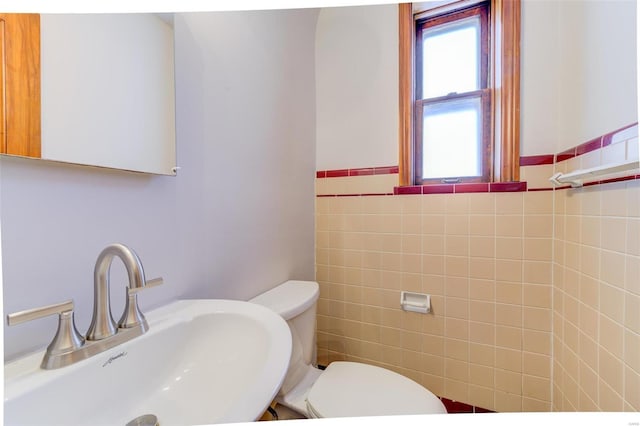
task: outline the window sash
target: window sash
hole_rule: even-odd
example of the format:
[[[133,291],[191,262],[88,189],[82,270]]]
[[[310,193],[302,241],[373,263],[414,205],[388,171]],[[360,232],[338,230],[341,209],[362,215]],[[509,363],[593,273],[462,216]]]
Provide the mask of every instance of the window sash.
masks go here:
[[[491,169],[492,147],[490,135],[491,129],[491,109],[490,100],[491,94],[488,88],[462,94],[456,94],[425,100],[418,100],[415,104],[415,142],[414,151],[415,157],[414,182],[418,184],[472,182],[488,182],[491,176]],[[436,105],[440,105],[439,109],[444,110],[449,109],[454,111],[455,107],[451,105],[466,99],[478,99],[480,107],[479,139],[480,137],[478,152],[481,157],[481,174],[474,176],[445,176],[429,178],[424,178],[422,173],[423,169],[424,148],[423,143],[424,134],[423,123],[425,109]]]
[[[430,105],[436,103],[449,102],[470,97],[479,97],[481,101],[481,139],[478,149],[483,156],[481,161],[482,167],[482,172],[480,176],[465,176],[447,177],[446,181],[473,182],[487,182],[492,178],[491,121],[491,97],[488,89],[488,68],[489,48],[488,25],[488,3],[482,3],[462,10],[458,10],[439,16],[419,20],[415,22],[415,36],[414,43],[416,60],[414,66],[415,85],[414,100],[414,148],[413,165],[414,175],[411,183],[420,184],[442,182],[444,178],[426,178],[422,177],[424,147],[422,146],[423,138],[423,116],[425,105]],[[470,19],[479,19],[478,69],[480,73],[478,77],[479,90],[465,93],[457,93],[429,99],[422,99],[423,87],[422,77],[424,58],[422,46],[422,41],[425,33],[435,30],[447,31],[447,25],[452,29]]]
[[[461,93],[481,88],[483,80],[480,63],[481,53],[481,27],[479,17],[470,17],[445,26],[422,29],[422,38],[417,40],[424,54],[429,60],[420,62],[420,69],[417,74],[424,93],[416,93],[416,99],[422,99],[445,95],[449,93]],[[450,52],[455,48],[451,44],[456,42],[461,43],[461,52]],[[447,37],[446,41],[436,39]],[[470,30],[474,35],[469,35]]]

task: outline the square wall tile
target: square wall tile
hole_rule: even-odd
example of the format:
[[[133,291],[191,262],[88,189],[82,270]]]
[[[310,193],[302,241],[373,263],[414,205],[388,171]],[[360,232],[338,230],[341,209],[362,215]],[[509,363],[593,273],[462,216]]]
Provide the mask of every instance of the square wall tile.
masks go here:
[[[512,305],[508,304],[496,303],[496,324],[501,325],[516,327],[522,327],[522,318],[523,314],[522,307],[518,305]]]
[[[523,412],[547,412],[551,411],[551,401],[541,401],[533,398],[523,397]]]
[[[495,343],[496,327],[494,323],[478,322],[473,320],[469,322],[469,340],[471,344],[476,343],[488,345],[494,345]],[[479,362],[475,359],[471,359],[475,362]],[[493,365],[493,360],[491,360],[491,365]]]
[[[625,254],[601,250],[600,255],[600,276],[601,280],[610,285],[620,288],[624,288],[625,280]]]
[[[625,330],[624,335],[624,363],[635,371],[635,372],[640,374],[640,335],[629,330]]]
[[[521,391],[518,391],[518,393],[511,393],[503,391],[497,389],[495,393],[495,408],[496,412],[522,412],[523,405],[522,404],[522,400]]]
[[[521,215],[524,211],[523,196],[521,192],[514,192],[512,193],[506,192],[504,193],[497,193],[495,197],[495,204],[496,214],[500,216],[503,215]]]
[[[523,288],[518,282],[496,282],[496,301],[502,304],[515,305],[522,305],[522,300]],[[514,320],[521,312],[519,311],[515,313],[509,313],[508,311],[515,308],[503,307],[501,304],[500,309],[500,314],[502,322],[507,319]],[[508,314],[509,318],[506,317]]]
[[[552,261],[552,240],[549,238],[529,238],[524,240],[524,260],[547,261]]]
[[[486,301],[492,302],[495,301],[495,288],[496,288],[494,280],[470,279],[469,284],[469,297],[471,300]]]
[[[524,215],[524,237],[543,238],[551,238],[553,235],[553,215]]]
[[[523,246],[528,241],[524,241],[520,238],[500,238],[496,238],[496,258],[499,259],[520,260],[523,259]],[[535,258],[530,260],[536,260]]]
[[[469,193],[467,195],[469,206],[469,213],[473,215],[494,215],[496,211],[495,200],[496,194],[492,193]]]
[[[469,318],[473,321],[488,323],[495,323],[495,304],[492,302],[473,300],[469,302]]]
[[[631,293],[627,292],[624,296],[625,304],[624,312],[625,312],[624,322],[624,326],[629,330],[635,333],[640,334],[640,296],[635,295]]]
[[[527,182],[527,187],[536,189],[543,188],[549,188],[554,187],[548,179],[554,174],[553,170],[554,168],[553,164],[544,164],[546,165],[524,166],[520,166],[520,180]]]
[[[553,191],[545,191],[539,192],[533,191],[535,192],[527,192],[523,193],[524,208],[523,213],[527,215],[549,215],[554,213]]]
[[[469,349],[470,357],[472,363],[492,367],[495,365],[495,348],[493,345],[474,343],[470,343]]]
[[[455,401],[464,401],[468,400],[469,390],[469,386],[467,382],[458,381],[453,379],[445,378],[445,390],[443,395],[448,398]]]
[[[523,331],[522,328],[516,327],[497,325],[495,329],[496,342],[496,346],[502,348],[512,349],[520,351],[522,348],[522,335]]]
[[[432,194],[425,197],[419,197],[422,201],[422,214],[437,215],[441,215],[445,213],[446,205],[446,201],[449,196],[448,194]]]
[[[495,385],[496,391],[500,391],[514,395],[521,396],[522,394],[522,373],[501,369],[495,369]],[[503,408],[498,408],[503,404],[499,404],[498,396],[496,393],[496,409],[499,411],[510,411]],[[520,411],[520,406],[516,411]]]
[[[636,218],[627,218],[626,225],[626,235],[627,235],[625,252],[629,255],[636,256],[640,256],[640,238],[634,238],[632,237],[640,235],[640,219]],[[638,202],[640,205],[640,200]]]
[[[613,218],[605,217],[601,219],[601,243],[600,247],[603,249],[624,253],[626,248],[627,230],[627,221],[625,217],[617,218]]]
[[[624,287],[627,291],[640,296],[640,279],[637,278],[640,277],[640,257],[636,256],[628,255],[625,258],[625,282]]]
[[[547,308],[543,308],[529,307],[525,306],[523,309],[523,327],[529,329],[541,331],[551,331],[551,310]]]
[[[618,163],[624,162],[626,158],[626,143],[619,143],[603,147],[601,150],[601,164]]]
[[[505,215],[496,220],[496,236],[501,237],[516,237],[520,238],[523,234],[523,220],[524,220],[522,215]]]
[[[608,384],[612,389],[621,391],[623,388],[623,364],[621,360],[616,357],[606,349],[604,347],[600,347],[599,353],[598,370],[601,379]]]
[[[482,214],[484,215],[476,214],[469,216],[469,236],[495,236],[495,215],[490,215]]]
[[[551,355],[551,333],[540,331],[523,329],[523,340],[522,345],[524,351],[546,355]]]
[[[523,373],[529,375],[547,379],[551,379],[551,357],[547,355],[543,355],[534,353],[524,352],[523,355]]]
[[[487,410],[494,410],[494,391],[492,387],[482,386],[493,382],[485,382],[479,385],[471,384],[469,387],[469,402],[476,407],[481,407]]]
[[[529,375],[523,373],[523,396],[533,398],[538,400],[547,401],[551,401],[551,384],[548,379]]]
[[[622,411],[624,406],[622,396],[604,381],[600,379],[599,386],[599,407],[601,411],[610,412],[618,412]]]
[[[523,305],[527,306],[543,308],[551,308],[551,287],[548,285],[524,284],[523,289]]]
[[[627,196],[626,191],[627,187],[625,182],[619,182],[615,183],[611,183],[606,185],[602,185],[601,194],[602,198],[601,212],[601,216],[625,217],[627,213]]]
[[[448,215],[465,215],[469,213],[469,194],[463,193],[465,194],[453,194],[445,197],[445,212]]]
[[[640,374],[627,367],[625,371],[625,379],[624,398],[627,403],[633,407],[636,411],[640,411]]]

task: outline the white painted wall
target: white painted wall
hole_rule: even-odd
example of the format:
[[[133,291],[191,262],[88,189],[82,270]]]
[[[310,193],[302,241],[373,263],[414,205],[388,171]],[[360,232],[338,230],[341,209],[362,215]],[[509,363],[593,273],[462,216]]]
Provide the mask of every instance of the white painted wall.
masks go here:
[[[559,145],[559,150],[573,146],[634,122],[638,121],[637,100],[637,81],[636,58],[637,54],[636,17],[636,1],[632,0],[609,1],[605,0],[576,2],[566,1],[560,2],[561,36],[560,43],[561,67],[558,74],[561,84],[561,108],[563,123]]]
[[[637,121],[635,2],[631,0],[610,1],[604,0],[574,1],[524,0],[522,6],[521,85],[521,155],[551,154]],[[322,9],[318,20],[316,50],[317,94],[317,170],[397,164],[398,153],[397,120],[398,113],[397,84],[398,51],[397,46],[397,5]],[[364,65],[370,65],[371,71],[363,71]]]
[[[398,165],[398,27],[397,4],[384,5],[332,8],[322,8],[319,15],[316,36],[316,133],[317,137],[316,154],[318,170]]]
[[[139,296],[143,310],[181,298],[217,298],[248,299],[290,278],[314,279],[314,262],[314,45],[317,10],[195,13],[175,17],[178,163],[182,168],[177,177],[164,177],[7,157],[0,158],[0,207],[2,235],[4,313],[72,299],[76,305],[76,324],[82,333],[89,325],[93,301],[93,270],[97,254],[110,242],[123,242],[139,253],[148,278],[163,276],[166,283]],[[55,334],[56,320],[52,317],[4,329],[6,360],[46,345]],[[124,303],[124,269],[116,259],[112,269],[112,310],[117,321]]]
[[[521,17],[521,155],[526,156],[556,153],[560,136],[561,120],[560,113],[561,81],[558,74],[558,69],[560,58],[559,40],[561,36],[559,22],[561,1],[530,1],[526,0],[522,2]]]

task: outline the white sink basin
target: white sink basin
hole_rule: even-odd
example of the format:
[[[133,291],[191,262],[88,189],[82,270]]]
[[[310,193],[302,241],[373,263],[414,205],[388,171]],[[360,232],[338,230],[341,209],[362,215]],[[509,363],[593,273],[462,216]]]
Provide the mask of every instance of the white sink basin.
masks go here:
[[[44,352],[37,353],[5,365],[4,425],[123,425],[146,413],[156,415],[160,425],[189,425],[253,421],[260,417],[278,391],[287,370],[291,352],[291,335],[286,322],[278,315],[264,307],[246,302],[225,300],[186,300],[176,302],[146,314],[150,329],[147,333],[121,345],[73,365],[55,370],[43,370],[38,368]]]

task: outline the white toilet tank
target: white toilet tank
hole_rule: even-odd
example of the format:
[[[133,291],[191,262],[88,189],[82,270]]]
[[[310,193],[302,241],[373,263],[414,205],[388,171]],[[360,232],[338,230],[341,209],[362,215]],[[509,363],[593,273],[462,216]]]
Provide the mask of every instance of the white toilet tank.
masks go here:
[[[319,295],[319,287],[316,282],[308,281],[298,281],[290,280],[248,301],[270,308],[283,317],[288,323],[292,336],[292,353],[289,368],[279,394],[286,394],[301,381],[309,369],[309,366],[316,363],[316,350],[315,331],[317,302]]]

